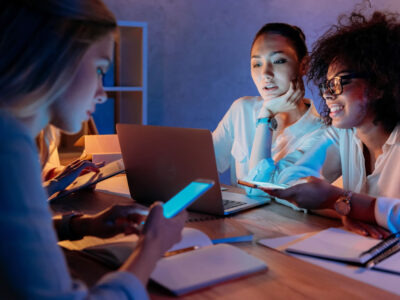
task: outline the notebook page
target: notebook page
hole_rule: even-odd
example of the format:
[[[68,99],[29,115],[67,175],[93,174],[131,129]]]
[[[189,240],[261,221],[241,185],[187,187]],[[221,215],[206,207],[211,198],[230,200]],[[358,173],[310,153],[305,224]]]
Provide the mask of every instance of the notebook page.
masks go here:
[[[287,251],[290,252],[320,257],[337,260],[361,263],[359,256],[361,253],[369,249],[381,241],[379,240],[363,236],[338,228],[329,228],[318,233],[309,238],[299,242],[287,248]]]
[[[168,289],[177,295],[180,295],[221,282],[232,279],[241,277],[249,274],[267,269],[266,263],[250,255],[244,251],[236,247],[226,244],[219,244],[213,246],[205,247],[200,249],[161,259],[157,264],[156,268],[151,275],[151,279]]]
[[[385,259],[376,265],[376,266],[373,268],[387,271],[391,271],[400,273],[400,252],[398,252]]]
[[[199,247],[203,247],[212,245],[212,243],[210,239],[206,234],[201,231],[197,229],[185,227],[183,230],[182,235],[182,240],[169,249],[168,252],[195,246]]]

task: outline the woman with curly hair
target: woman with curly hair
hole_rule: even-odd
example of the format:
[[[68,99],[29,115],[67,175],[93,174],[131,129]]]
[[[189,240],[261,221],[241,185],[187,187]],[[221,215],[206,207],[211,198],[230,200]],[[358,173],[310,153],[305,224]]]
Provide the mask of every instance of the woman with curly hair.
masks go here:
[[[308,79],[317,83],[327,108],[324,117],[327,123],[333,125],[327,130],[325,139],[294,166],[285,170],[280,177],[280,182],[289,182],[309,175],[322,176],[331,182],[341,175],[343,179],[343,189],[337,188],[322,180],[312,177],[308,178],[309,183],[299,184],[285,190],[267,190],[273,195],[290,200],[301,207],[313,209],[333,208],[344,217],[344,222],[358,232],[380,237],[383,232],[363,223],[352,222],[352,219],[373,223],[394,231],[400,230],[400,199],[400,157],[400,25],[398,15],[376,11],[368,18],[359,13],[353,13],[348,17],[342,16],[339,20],[339,24],[334,26],[317,41],[312,52]],[[331,154],[329,163],[323,160],[327,152]]]

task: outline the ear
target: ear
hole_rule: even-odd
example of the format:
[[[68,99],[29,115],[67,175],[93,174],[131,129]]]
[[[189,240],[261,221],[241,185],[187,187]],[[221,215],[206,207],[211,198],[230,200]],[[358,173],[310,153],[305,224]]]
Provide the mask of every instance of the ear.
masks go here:
[[[371,99],[381,99],[383,97],[384,91],[380,89],[374,88],[370,88],[367,90],[368,94],[368,98]]]
[[[300,63],[299,68],[299,74],[302,76],[306,75],[308,71],[309,68],[310,58],[307,54],[306,56],[304,56]]]

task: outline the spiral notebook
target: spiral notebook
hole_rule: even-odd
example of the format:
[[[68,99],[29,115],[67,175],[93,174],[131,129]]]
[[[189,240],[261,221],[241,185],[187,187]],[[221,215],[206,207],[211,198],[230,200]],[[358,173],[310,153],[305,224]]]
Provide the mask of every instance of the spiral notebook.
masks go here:
[[[394,234],[384,240],[379,240],[363,236],[338,228],[330,228],[319,232],[286,248],[286,252],[321,258],[336,261],[359,265],[378,270],[395,273],[400,275],[400,233]]]

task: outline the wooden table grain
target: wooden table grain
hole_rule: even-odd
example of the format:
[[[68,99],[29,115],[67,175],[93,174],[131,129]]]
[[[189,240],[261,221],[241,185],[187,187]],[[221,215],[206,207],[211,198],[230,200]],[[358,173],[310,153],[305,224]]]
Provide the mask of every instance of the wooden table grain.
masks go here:
[[[264,261],[269,266],[267,271],[220,284],[180,297],[182,299],[240,299],[244,300],[263,299],[393,299],[400,297],[372,286],[330,271],[280,252],[257,244],[257,240],[264,238],[271,238],[292,235],[320,230],[330,227],[336,227],[341,225],[339,221],[311,214],[295,211],[288,207],[275,203],[271,203],[264,206],[246,211],[231,217],[239,222],[250,231],[254,233],[254,238],[252,242],[236,243],[235,246]],[[51,206],[56,214],[71,210],[95,213],[113,204],[132,203],[131,199],[93,191],[84,191],[54,202]],[[67,252],[67,259],[72,269],[72,274],[76,275],[91,285],[102,275],[109,270],[103,266],[97,265],[89,261],[90,271],[85,273],[85,259]],[[151,299],[176,299],[176,297],[151,282],[148,287]],[[76,270],[77,265],[82,269]]]

